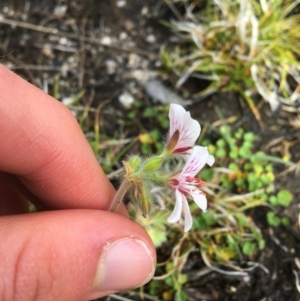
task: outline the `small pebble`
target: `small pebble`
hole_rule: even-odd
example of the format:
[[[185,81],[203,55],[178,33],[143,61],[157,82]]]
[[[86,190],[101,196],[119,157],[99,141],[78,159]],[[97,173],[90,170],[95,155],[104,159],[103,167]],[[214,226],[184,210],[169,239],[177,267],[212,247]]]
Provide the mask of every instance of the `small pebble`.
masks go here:
[[[68,43],[68,39],[65,37],[61,37],[59,40],[59,44],[62,45],[67,45]]]
[[[146,37],[146,41],[149,43],[154,43],[156,40],[155,36],[152,34],[151,34]]]
[[[100,44],[107,45],[111,45],[112,44],[112,40],[111,37],[107,36],[103,36],[105,37],[102,37],[100,41],[102,43]]]
[[[57,5],[56,7],[55,5],[54,11],[54,15],[57,17],[63,17],[65,14],[67,10],[67,5]]]
[[[147,16],[149,9],[148,11],[148,7],[144,6],[141,11],[141,15],[145,16],[146,14]]]
[[[111,75],[115,73],[116,71],[117,64],[114,60],[108,59],[108,61],[107,59],[105,63],[106,65],[106,69],[108,74]]]
[[[54,56],[53,55],[52,49],[49,44],[44,44],[42,50],[42,52],[45,56],[50,58]]]
[[[128,36],[126,32],[121,32],[119,36],[120,41],[121,40],[125,40]]]
[[[124,7],[126,5],[126,1],[124,0],[119,0],[116,2],[116,6],[119,7]]]
[[[127,109],[129,109],[133,103],[134,102],[134,98],[130,93],[126,92],[122,93],[119,97],[119,102]]]

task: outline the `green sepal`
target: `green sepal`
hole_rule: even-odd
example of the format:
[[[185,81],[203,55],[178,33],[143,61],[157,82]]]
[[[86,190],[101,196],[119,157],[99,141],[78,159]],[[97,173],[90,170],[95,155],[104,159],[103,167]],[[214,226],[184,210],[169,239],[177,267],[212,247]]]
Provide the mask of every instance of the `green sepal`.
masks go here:
[[[135,170],[140,166],[141,162],[141,161],[140,157],[136,156],[133,156],[129,159],[128,164],[133,170]]]
[[[142,170],[147,173],[157,171],[160,167],[163,161],[163,158],[159,157],[152,157],[145,160]]]

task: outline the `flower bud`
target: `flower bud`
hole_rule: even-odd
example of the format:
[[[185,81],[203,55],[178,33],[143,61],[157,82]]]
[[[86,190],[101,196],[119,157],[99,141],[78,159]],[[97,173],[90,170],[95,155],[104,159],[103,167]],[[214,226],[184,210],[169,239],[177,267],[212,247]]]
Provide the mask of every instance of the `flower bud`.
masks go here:
[[[146,218],[150,214],[152,202],[151,197],[148,195],[146,195],[146,197],[142,199],[138,200],[138,204],[143,216]]]
[[[140,157],[136,156],[132,156],[129,160],[128,163],[130,167],[134,170],[136,170],[140,165],[141,161]]]
[[[131,196],[138,206],[141,211],[143,216],[146,217],[149,215],[151,208],[152,200],[147,189],[146,183],[142,181],[140,180],[142,179],[135,179],[132,183],[132,196]]]
[[[161,165],[163,161],[163,158],[159,157],[155,156],[157,157],[152,157],[145,160],[142,170],[145,172],[153,172],[160,168]]]

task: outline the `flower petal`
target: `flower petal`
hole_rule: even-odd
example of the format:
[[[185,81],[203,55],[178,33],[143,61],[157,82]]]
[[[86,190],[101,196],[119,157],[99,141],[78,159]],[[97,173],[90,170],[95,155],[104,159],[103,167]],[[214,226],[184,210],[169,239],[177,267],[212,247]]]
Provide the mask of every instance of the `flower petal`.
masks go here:
[[[182,194],[182,198],[184,213],[184,219],[185,217],[184,226],[184,232],[188,232],[192,227],[193,221],[189,207],[188,202],[185,196],[183,195]]]
[[[200,125],[198,121],[191,118],[190,113],[191,112],[186,112],[183,119],[181,120],[179,129],[180,135],[178,146],[178,148],[180,147],[181,148],[189,146],[192,147],[199,136],[200,134],[201,129]]]
[[[214,164],[215,160],[214,156],[210,155],[209,155],[207,159],[207,162],[206,163],[210,166],[212,166]]]
[[[175,192],[176,202],[172,213],[169,217],[167,222],[174,223],[180,220],[182,209],[182,204],[183,200],[182,198],[183,196],[178,189]]]
[[[205,195],[204,194],[200,194],[190,193],[193,198],[194,202],[198,205],[198,207],[204,211],[205,212],[207,208],[207,199]]]
[[[209,155],[208,151],[206,147],[199,146],[195,146],[193,149],[191,154],[186,164],[183,169],[181,174],[185,177],[188,176],[194,176],[201,170],[203,166],[207,163]]]
[[[176,146],[174,151],[178,153],[183,153],[185,149],[189,150],[194,144],[200,134],[201,128],[199,122],[191,118],[190,113],[185,110],[182,106],[175,104],[171,104],[169,112],[170,124],[170,130],[168,135],[168,139],[172,139],[171,138],[177,129],[179,132],[179,138]]]
[[[170,129],[169,136],[172,137],[175,131],[180,128],[179,125],[182,121],[186,112],[186,111],[182,106],[175,104],[170,104],[169,113],[170,125]]]

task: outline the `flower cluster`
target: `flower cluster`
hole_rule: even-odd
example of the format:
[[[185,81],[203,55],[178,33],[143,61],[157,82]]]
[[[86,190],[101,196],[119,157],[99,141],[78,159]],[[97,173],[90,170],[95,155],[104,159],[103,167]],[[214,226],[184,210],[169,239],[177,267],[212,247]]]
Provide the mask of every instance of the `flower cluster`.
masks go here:
[[[147,187],[149,182],[171,189],[174,192],[176,200],[173,211],[169,217],[167,222],[174,223],[179,221],[183,210],[185,219],[184,228],[185,233],[192,228],[192,218],[189,207],[188,199],[193,199],[196,204],[204,211],[206,211],[207,205],[207,199],[200,187],[205,184],[202,180],[196,177],[205,164],[212,166],[214,162],[214,157],[210,155],[206,147],[198,146],[194,145],[200,134],[201,128],[199,123],[195,120],[191,118],[190,113],[185,110],[182,106],[175,104],[171,104],[169,113],[170,127],[165,148],[161,154],[149,158],[144,161],[137,156],[132,156],[128,162],[123,162],[126,172],[124,181],[117,193],[114,203],[119,203],[128,189],[132,191],[132,197],[138,204],[144,216],[149,215],[151,208],[151,198]],[[184,158],[185,164],[183,168],[170,175],[164,172],[162,166],[166,161],[175,156],[180,156]]]

